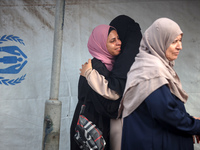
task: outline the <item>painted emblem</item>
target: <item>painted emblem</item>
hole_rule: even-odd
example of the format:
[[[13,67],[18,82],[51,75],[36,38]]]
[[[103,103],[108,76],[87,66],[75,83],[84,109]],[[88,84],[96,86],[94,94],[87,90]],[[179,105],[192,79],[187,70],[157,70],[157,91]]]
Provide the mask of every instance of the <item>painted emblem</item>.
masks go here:
[[[25,45],[22,39],[21,40],[18,36],[10,35],[2,35],[4,36],[0,37],[0,85],[15,85],[21,83],[25,78],[26,74],[16,78],[17,74],[19,74],[23,69],[27,63],[27,57],[23,50],[19,48],[19,46],[13,45],[15,46],[11,45],[10,44],[14,44],[12,43],[15,42],[15,44],[20,44],[20,46],[21,48],[21,45],[25,46]],[[7,45],[9,44],[4,45],[6,42],[10,42],[9,43],[10,46]],[[14,76],[15,78],[12,77]]]

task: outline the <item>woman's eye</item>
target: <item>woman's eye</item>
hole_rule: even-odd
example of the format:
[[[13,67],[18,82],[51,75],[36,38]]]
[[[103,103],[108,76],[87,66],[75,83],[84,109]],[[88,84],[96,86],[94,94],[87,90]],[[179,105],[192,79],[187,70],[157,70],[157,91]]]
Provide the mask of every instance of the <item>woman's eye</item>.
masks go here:
[[[114,39],[110,41],[111,43],[115,42],[115,39]]]
[[[176,40],[172,43],[176,43],[180,40]]]
[[[181,42],[182,42],[182,39],[177,40],[173,41],[173,43],[177,43],[178,41]]]

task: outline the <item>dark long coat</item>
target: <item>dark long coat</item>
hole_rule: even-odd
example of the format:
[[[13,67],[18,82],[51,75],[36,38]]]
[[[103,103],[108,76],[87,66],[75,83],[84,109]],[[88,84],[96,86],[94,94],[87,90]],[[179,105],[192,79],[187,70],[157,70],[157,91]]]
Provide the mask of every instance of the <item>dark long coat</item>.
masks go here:
[[[80,149],[74,140],[75,128],[76,125],[78,120],[79,113],[81,109],[81,107],[84,103],[84,102],[86,98],[86,104],[85,102],[86,107],[84,115],[91,121],[103,132],[103,136],[106,142],[106,146],[105,150],[109,150],[109,145],[110,145],[109,141],[110,123],[110,118],[116,118],[118,113],[118,109],[119,101],[114,101],[106,99],[97,93],[93,90],[91,88],[88,84],[86,79],[82,76],[80,76],[78,88],[78,102],[75,111],[72,121],[70,130],[71,150],[78,150]],[[92,68],[97,70],[100,74],[106,77],[110,76],[109,75],[109,72],[103,63],[99,60],[93,57],[92,62]]]

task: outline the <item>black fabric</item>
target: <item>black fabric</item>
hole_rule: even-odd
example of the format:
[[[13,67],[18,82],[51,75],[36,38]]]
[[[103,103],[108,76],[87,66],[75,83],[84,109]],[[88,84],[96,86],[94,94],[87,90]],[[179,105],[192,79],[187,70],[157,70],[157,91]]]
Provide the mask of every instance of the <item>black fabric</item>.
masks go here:
[[[84,116],[85,116],[91,121],[103,132],[103,136],[106,142],[106,145],[105,150],[109,150],[109,144],[110,146],[109,140],[110,122],[110,118],[116,118],[119,102],[119,100],[115,101],[108,100],[101,96],[99,94],[92,90],[90,86],[89,86],[85,77],[80,76],[79,80],[78,91],[78,103],[76,107],[72,122],[70,131],[71,145],[71,150],[78,150],[80,149],[76,143],[73,139],[73,137],[75,133],[75,127],[77,123],[82,104],[83,104],[86,97],[87,97],[85,105],[86,105]],[[93,57],[92,62],[92,67],[97,70],[100,74],[106,77],[110,76],[109,75],[109,72],[103,63],[99,60]]]
[[[108,36],[112,30],[116,30],[112,27],[110,27],[108,32]]]
[[[108,87],[122,95],[124,90],[127,77],[127,74],[132,64],[135,60],[135,57],[139,51],[140,42],[142,37],[141,29],[138,23],[136,22],[131,18],[125,15],[120,15],[113,19],[110,24],[111,26],[115,27],[118,33],[119,37],[122,42],[121,53],[119,56],[117,56],[112,70],[110,74],[109,78],[105,78],[108,80]]]

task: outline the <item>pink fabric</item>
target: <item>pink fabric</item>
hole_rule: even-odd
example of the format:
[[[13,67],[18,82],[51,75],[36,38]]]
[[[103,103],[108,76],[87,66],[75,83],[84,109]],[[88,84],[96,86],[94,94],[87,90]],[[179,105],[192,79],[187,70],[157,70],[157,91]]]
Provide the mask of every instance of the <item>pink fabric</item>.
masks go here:
[[[102,24],[94,28],[91,35],[90,35],[87,46],[89,51],[92,56],[102,61],[102,63],[104,63],[108,70],[111,71],[113,67],[114,61],[114,56],[111,55],[108,51],[106,45],[107,41],[108,33],[110,27],[111,26]]]

